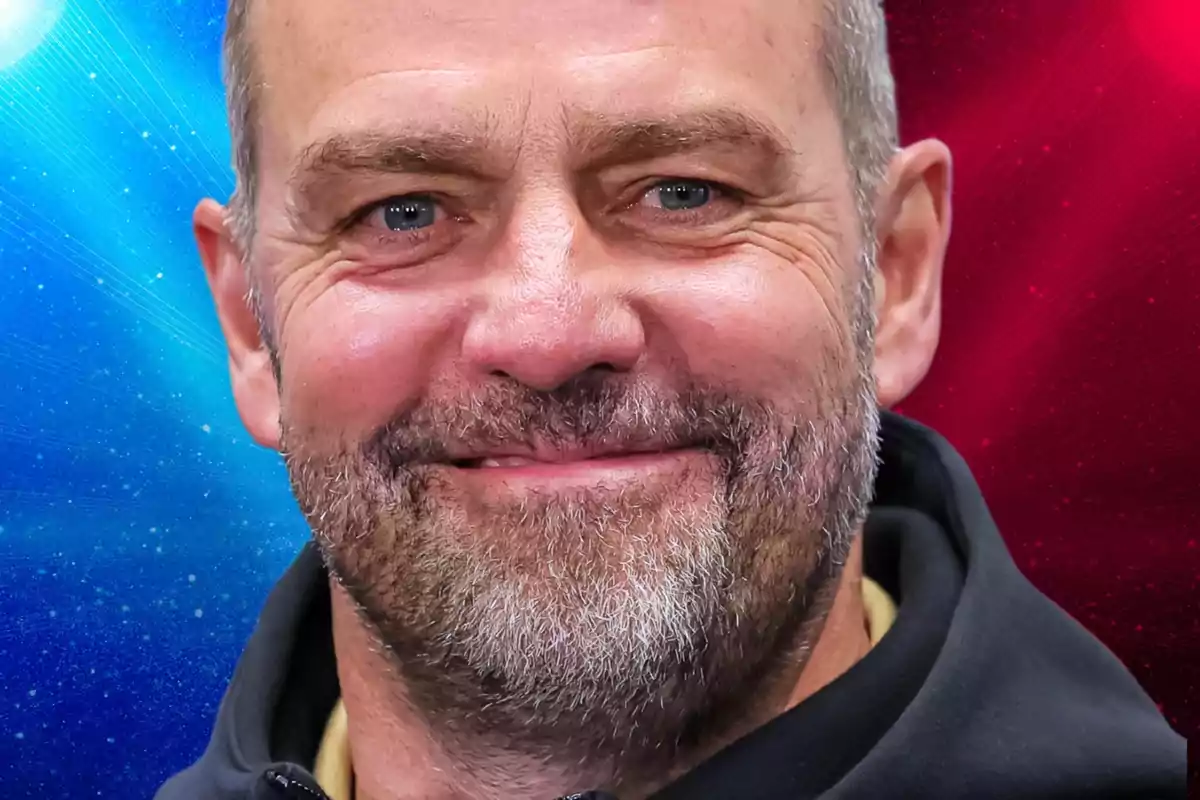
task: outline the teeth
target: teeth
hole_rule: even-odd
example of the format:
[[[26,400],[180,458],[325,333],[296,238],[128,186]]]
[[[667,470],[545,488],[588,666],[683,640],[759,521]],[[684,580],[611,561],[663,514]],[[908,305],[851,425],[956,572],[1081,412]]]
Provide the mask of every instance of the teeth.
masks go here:
[[[515,456],[507,456],[505,457],[485,458],[480,461],[479,468],[514,467],[526,466],[534,463],[533,459]]]

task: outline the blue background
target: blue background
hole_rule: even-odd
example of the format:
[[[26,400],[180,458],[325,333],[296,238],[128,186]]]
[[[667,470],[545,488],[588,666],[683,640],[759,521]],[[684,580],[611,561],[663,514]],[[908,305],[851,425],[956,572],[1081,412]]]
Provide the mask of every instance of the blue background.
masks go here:
[[[207,738],[218,699],[265,593],[307,535],[277,456],[250,443],[231,403],[224,349],[190,231],[191,209],[202,194],[225,198],[233,186],[218,57],[224,2],[119,2],[72,1],[42,45],[0,73],[0,569],[0,797],[147,797],[162,778],[196,757]]]

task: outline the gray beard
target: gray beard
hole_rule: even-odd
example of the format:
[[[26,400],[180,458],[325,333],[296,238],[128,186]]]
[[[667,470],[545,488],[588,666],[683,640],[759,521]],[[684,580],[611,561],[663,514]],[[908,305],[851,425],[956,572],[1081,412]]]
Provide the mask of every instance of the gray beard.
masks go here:
[[[304,444],[315,437],[285,426],[285,455],[294,491],[319,543],[330,573],[347,591],[361,619],[403,684],[405,695],[452,759],[481,767],[489,753],[508,751],[560,768],[596,789],[643,783],[695,759],[765,702],[775,702],[772,677],[798,674],[821,627],[855,531],[865,517],[875,476],[879,418],[868,356],[853,375],[820,386],[803,414],[697,387],[672,395],[622,376],[584,377],[548,394],[513,386],[491,386],[462,401],[423,405],[392,421],[362,446],[330,454],[309,453]],[[648,441],[652,437],[710,452],[710,465],[660,484],[479,504],[459,493],[443,461],[449,440],[479,445],[528,441],[533,436],[565,444]],[[870,345],[870,333],[857,332],[856,345]]]
[[[719,466],[664,485],[555,497],[534,497],[474,514],[436,467],[379,469],[371,458],[352,453],[318,461],[288,457],[296,491],[332,574],[345,588],[405,686],[405,693],[458,759],[477,759],[496,746],[563,764],[587,764],[593,786],[615,786],[669,769],[755,706],[771,673],[790,663],[793,677],[802,666],[826,609],[814,599],[831,595],[854,532],[865,513],[874,474],[877,415],[863,402],[832,425],[772,423],[759,431],[744,460],[716,459]]]

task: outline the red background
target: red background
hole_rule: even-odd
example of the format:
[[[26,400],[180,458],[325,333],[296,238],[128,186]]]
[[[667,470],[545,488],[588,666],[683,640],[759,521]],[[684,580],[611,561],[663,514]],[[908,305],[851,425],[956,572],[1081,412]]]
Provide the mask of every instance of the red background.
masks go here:
[[[1018,563],[1035,584],[1098,635],[1127,664],[1181,734],[1200,733],[1200,469],[1193,463],[1200,437],[1200,239],[1200,0],[1024,0],[1017,2],[886,0],[904,143],[936,135],[955,153],[955,225],[947,261],[942,341],[937,361],[923,385],[900,409],[945,434],[971,464]]]

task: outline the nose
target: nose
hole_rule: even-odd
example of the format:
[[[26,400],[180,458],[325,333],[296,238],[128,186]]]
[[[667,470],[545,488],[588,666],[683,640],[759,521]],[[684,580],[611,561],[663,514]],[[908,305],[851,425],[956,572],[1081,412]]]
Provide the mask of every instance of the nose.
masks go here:
[[[505,248],[511,268],[498,269],[491,277],[482,310],[474,314],[466,330],[462,346],[463,357],[477,373],[510,378],[539,391],[551,391],[583,373],[595,370],[627,373],[642,359],[646,344],[644,326],[634,307],[625,299],[619,272],[594,259],[589,267],[581,256],[571,220],[564,220],[565,229],[555,235],[548,231],[544,217],[534,234]]]
[[[505,297],[474,318],[466,333],[463,346],[463,355],[476,371],[496,376],[507,377],[540,391],[551,391],[584,372],[595,370],[629,372],[641,358],[645,345],[644,329],[636,313],[627,305],[611,297],[606,297],[578,281],[564,281],[549,285],[515,287]]]

